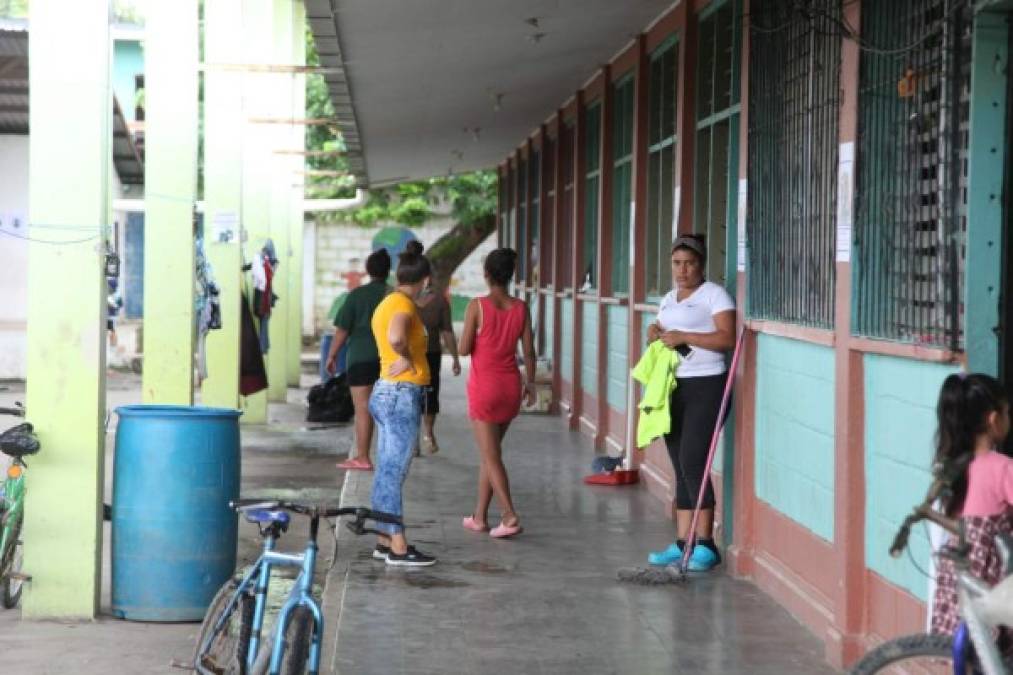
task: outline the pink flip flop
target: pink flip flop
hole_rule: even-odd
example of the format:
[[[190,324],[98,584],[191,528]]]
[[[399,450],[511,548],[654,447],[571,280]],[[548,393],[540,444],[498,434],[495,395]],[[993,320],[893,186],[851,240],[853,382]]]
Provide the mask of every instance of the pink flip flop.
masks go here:
[[[489,531],[490,536],[494,538],[508,538],[514,536],[523,532],[523,528],[519,524],[511,526],[506,525],[501,523],[501,524]]]
[[[337,468],[348,470],[354,470],[373,471],[373,464],[367,460],[362,460],[358,458],[350,458],[336,464]]]
[[[473,516],[468,516],[463,518],[462,525],[465,529],[475,532],[479,532],[479,533],[488,531],[488,526],[485,526],[476,521]]]

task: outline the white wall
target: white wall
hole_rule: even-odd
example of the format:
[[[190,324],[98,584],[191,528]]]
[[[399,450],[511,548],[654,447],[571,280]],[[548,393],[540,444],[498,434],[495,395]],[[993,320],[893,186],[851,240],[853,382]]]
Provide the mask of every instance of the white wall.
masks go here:
[[[0,379],[23,378],[25,373],[25,333],[27,314],[27,280],[28,242],[16,237],[27,235],[28,197],[28,157],[29,137],[25,135],[0,135],[0,299]],[[14,218],[21,219],[20,227],[14,227]]]

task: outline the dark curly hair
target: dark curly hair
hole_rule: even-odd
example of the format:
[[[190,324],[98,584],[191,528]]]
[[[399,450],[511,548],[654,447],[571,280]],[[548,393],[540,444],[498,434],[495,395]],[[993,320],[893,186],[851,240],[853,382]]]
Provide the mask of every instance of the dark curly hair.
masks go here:
[[[390,255],[385,248],[381,248],[369,255],[366,261],[366,271],[372,279],[379,280],[386,280],[389,275],[392,263]]]
[[[400,254],[396,275],[399,284],[414,284],[420,282],[431,275],[431,265],[429,261],[423,254],[424,246],[415,239],[407,243],[405,251]]]

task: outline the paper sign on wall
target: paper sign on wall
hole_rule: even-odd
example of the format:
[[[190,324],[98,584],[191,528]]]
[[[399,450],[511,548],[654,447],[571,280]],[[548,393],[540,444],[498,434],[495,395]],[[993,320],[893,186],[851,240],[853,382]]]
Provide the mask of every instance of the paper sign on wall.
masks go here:
[[[738,186],[737,219],[737,270],[741,272],[745,271],[746,267],[746,223],[747,211],[748,183],[747,179],[740,179]]]
[[[239,241],[239,220],[238,213],[231,211],[216,211],[213,215],[211,221],[210,235],[207,240],[212,243],[235,243]]]
[[[680,212],[681,194],[681,190],[679,186],[675,186],[673,196],[672,237],[673,241],[678,235],[678,227]]]
[[[636,257],[635,253],[636,245],[636,205],[635,200],[631,200],[630,205],[630,227],[628,228],[629,236],[629,244],[628,248],[629,254],[629,262],[631,269],[635,266]]]
[[[850,262],[853,233],[854,162],[854,142],[847,142],[840,145],[839,154],[837,209],[836,262]]]

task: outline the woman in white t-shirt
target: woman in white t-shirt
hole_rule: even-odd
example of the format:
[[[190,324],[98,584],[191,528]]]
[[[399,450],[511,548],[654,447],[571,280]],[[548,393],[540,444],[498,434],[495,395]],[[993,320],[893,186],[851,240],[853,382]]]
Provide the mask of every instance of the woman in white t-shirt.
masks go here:
[[[713,431],[717,422],[726,380],[725,353],[735,348],[736,318],[734,301],[722,286],[705,280],[706,250],[703,238],[697,235],[684,235],[673,241],[671,261],[674,289],[662,299],[656,322],[648,328],[648,343],[660,339],[670,348],[680,351],[681,362],[676,373],[677,383],[670,402],[672,424],[665,440],[676,478],[677,541],[663,551],[649,553],[648,560],[653,565],[675,564],[681,560],[702,480],[706,482],[706,490],[696,532],[696,542],[687,567],[694,571],[706,571],[720,563],[721,557],[713,539],[714,507],[715,503],[712,482],[706,472],[706,460]]]

